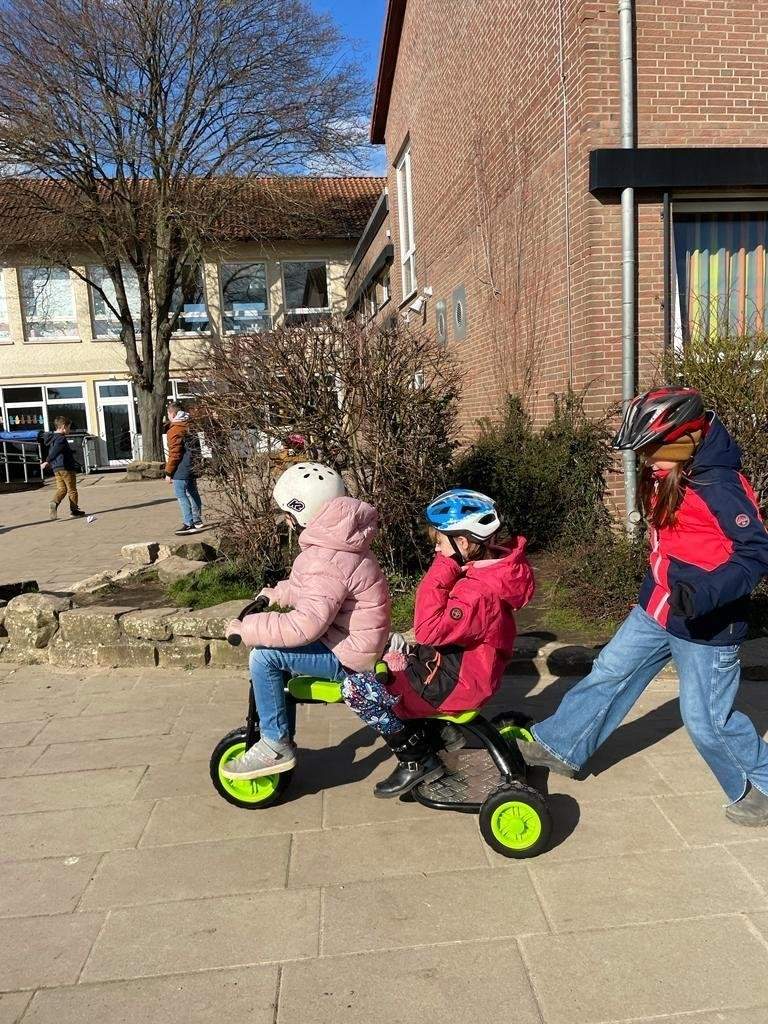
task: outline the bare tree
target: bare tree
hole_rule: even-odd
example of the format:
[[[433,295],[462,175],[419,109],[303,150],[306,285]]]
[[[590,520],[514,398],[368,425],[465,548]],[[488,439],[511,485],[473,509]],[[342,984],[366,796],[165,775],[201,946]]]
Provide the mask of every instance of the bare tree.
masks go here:
[[[243,196],[247,176],[296,172],[305,162],[352,159],[363,139],[360,105],[365,95],[358,66],[343,55],[341,38],[331,21],[302,0],[10,0],[0,7],[0,157],[26,180],[24,204],[54,220],[42,256],[83,276],[116,318],[131,378],[136,388],[146,458],[162,458],[161,419],[169,372],[171,338],[179,323],[183,299],[198,290],[197,271],[204,245],[221,236],[224,218]],[[106,280],[82,269],[82,251],[106,271]],[[277,203],[284,198],[265,183],[262,201]]]

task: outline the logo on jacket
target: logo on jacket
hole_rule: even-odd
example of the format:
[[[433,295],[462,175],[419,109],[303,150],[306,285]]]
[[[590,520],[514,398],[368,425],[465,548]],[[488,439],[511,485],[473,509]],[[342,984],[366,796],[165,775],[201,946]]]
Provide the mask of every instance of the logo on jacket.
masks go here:
[[[455,620],[459,620],[463,617],[463,613],[461,609],[455,606],[450,613],[451,618]]]
[[[750,523],[750,517],[743,513],[736,516],[735,521],[736,525],[741,528],[746,528]]]
[[[298,499],[294,498],[287,503],[287,508],[300,513],[305,509],[305,504]]]

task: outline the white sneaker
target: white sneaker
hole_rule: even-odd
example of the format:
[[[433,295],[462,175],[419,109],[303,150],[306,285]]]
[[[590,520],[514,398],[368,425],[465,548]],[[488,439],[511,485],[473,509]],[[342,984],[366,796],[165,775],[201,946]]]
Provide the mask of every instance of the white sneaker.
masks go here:
[[[248,780],[289,771],[296,766],[295,745],[282,751],[275,751],[265,740],[261,739],[239,757],[227,763],[221,770],[221,774],[226,778],[236,780]]]

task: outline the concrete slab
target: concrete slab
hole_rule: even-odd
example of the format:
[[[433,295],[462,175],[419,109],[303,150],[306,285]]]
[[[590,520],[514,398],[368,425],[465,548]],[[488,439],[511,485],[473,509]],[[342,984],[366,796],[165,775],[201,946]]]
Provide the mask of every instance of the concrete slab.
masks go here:
[[[341,1021],[359,1024],[402,1024],[415,1020],[428,1024],[477,1021],[488,1024],[542,1024],[516,943],[494,942],[424,947],[400,951],[320,959],[284,966],[276,1024],[337,1024]],[[574,1017],[568,1024],[577,1024]]]
[[[57,700],[6,700],[2,687],[0,687],[0,722],[5,723],[38,721],[46,721],[54,717],[60,718],[73,717],[82,713],[87,706],[87,701]]]
[[[321,793],[305,796],[262,810],[244,810],[229,804],[216,794],[211,783],[209,796],[160,800],[141,842],[141,846],[160,846],[220,839],[226,839],[318,829],[321,823]]]
[[[44,743],[83,742],[93,740],[165,734],[169,732],[176,716],[172,713],[163,714],[153,709],[116,714],[90,715],[51,721],[40,734],[38,741]]]
[[[730,844],[754,841],[756,834],[755,830],[731,822],[725,817],[724,808],[728,801],[720,787],[714,792],[656,798],[659,807],[683,837],[685,842],[693,846],[706,846],[718,843]]]
[[[0,751],[0,778],[13,777],[23,775],[40,757],[47,748],[43,745],[32,745],[18,748],[6,748]]]
[[[87,984],[38,992],[24,1018],[24,1024],[78,1024],[101,1021],[111,1024],[210,1024],[225,1017],[235,1021],[246,1021],[250,1024],[274,1024],[278,969],[275,965],[231,970],[220,970],[111,983]],[[0,1001],[0,1024],[4,1023]]]
[[[116,910],[110,914],[82,974],[83,981],[114,980],[224,967],[241,966],[317,955],[320,919],[320,893],[307,889],[299,891],[266,892],[252,895],[188,901]]]
[[[547,1024],[597,1024],[601,1022],[659,1017],[696,1011],[765,1005],[768,1001],[768,946],[755,936],[745,919],[735,916],[659,923],[565,935],[523,937],[519,942]]]
[[[0,780],[0,806],[5,814],[28,813],[36,811],[59,810],[119,803],[132,799],[144,770],[140,766],[107,770],[53,774],[46,776],[44,785],[36,778],[30,777]]]
[[[170,772],[166,765],[150,764],[141,781],[134,798],[138,800],[156,800],[168,798],[169,790],[173,792],[175,799],[190,796],[210,797],[214,792],[209,772],[209,760],[202,761],[179,761]]]
[[[34,721],[16,722],[0,724],[0,748],[13,748],[22,747],[32,742],[46,725],[46,721]]]
[[[135,846],[145,828],[154,805],[150,802],[135,801],[129,804],[37,813],[23,814],[0,818],[0,861],[81,855]]]
[[[104,921],[104,914],[70,914],[66,915],[0,920],[0,991],[11,991],[49,987],[75,983]]]
[[[290,844],[290,835],[278,835],[254,838],[163,847],[161,851],[150,848],[109,853],[102,858],[98,869],[81,902],[81,910],[91,910],[258,892],[264,890],[283,888],[286,882]]]
[[[98,856],[84,856],[0,864],[0,917],[16,917],[65,914],[75,910],[96,869]]]
[[[14,992],[16,993],[0,993],[0,1024],[18,1024],[22,1017],[24,1011],[28,1005],[32,997],[32,993]]]
[[[45,752],[30,770],[29,774],[39,775],[60,772],[82,771],[90,769],[109,768],[156,764],[168,765],[179,761],[187,744],[187,737],[182,734],[114,739],[102,739],[85,742],[53,744],[47,747]]]

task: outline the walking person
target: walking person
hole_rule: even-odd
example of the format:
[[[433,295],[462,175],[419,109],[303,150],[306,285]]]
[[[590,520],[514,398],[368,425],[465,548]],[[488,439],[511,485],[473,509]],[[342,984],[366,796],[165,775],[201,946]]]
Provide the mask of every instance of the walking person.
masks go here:
[[[179,402],[169,402],[167,408],[170,425],[167,432],[168,450],[165,480],[172,485],[181,510],[183,524],[174,534],[181,535],[198,532],[205,529],[202,518],[202,504],[197,484],[197,469],[201,455],[199,441],[191,427],[189,414]]]
[[[77,470],[80,468],[66,438],[72,428],[71,420],[59,415],[54,421],[54,431],[50,438],[46,461],[41,464],[43,470],[49,467],[53,470],[56,482],[56,490],[49,504],[49,517],[52,521],[57,519],[58,508],[65,496],[69,496],[70,514],[72,518],[82,518],[87,514],[79,508],[79,502],[76,479]]]
[[[671,658],[678,668],[680,712],[690,738],[729,798],[725,814],[734,823],[751,827],[768,825],[768,747],[746,715],[732,709],[740,681],[739,647],[746,635],[747,602],[751,592],[768,569],[768,534],[761,520],[753,490],[741,471],[741,452],[713,411],[706,411],[700,394],[693,389],[670,387],[642,394],[629,405],[613,447],[641,453],[640,499],[650,527],[650,566],[636,606],[598,657],[589,675],[567,693],[555,714],[533,727],[534,742],[519,744],[526,762],[572,777],[622,721],[651,681]]]

